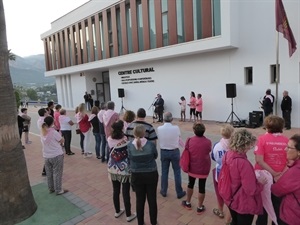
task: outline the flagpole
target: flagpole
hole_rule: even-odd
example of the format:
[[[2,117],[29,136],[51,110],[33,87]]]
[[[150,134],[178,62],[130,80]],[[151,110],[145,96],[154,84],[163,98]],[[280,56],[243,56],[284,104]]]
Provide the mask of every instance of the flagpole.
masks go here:
[[[278,94],[278,89],[279,75],[280,77],[279,70],[279,32],[277,32],[276,41],[276,77],[275,81],[276,85],[275,102],[274,101],[275,111],[275,115],[277,115],[277,110]]]

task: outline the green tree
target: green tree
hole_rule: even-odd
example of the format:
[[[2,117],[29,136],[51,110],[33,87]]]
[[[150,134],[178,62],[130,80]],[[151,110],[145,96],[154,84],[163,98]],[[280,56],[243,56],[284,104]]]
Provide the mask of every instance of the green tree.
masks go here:
[[[11,50],[12,49],[8,50],[8,54],[9,60],[14,61],[16,60],[16,55],[15,54],[11,52]]]
[[[29,181],[25,158],[18,130],[17,121],[16,100],[11,79],[9,70],[7,41],[6,34],[6,28],[3,3],[3,0],[0,0],[0,100],[2,104],[0,108],[0,190],[0,221],[1,225],[11,225],[21,221],[31,216],[36,211],[37,206],[34,200]]]
[[[21,97],[20,99],[20,94],[18,90],[14,90],[16,100],[17,108],[17,110],[20,106],[20,101]]]
[[[28,98],[32,100],[37,100],[38,99],[37,92],[33,89],[27,89],[26,93],[27,93]]]

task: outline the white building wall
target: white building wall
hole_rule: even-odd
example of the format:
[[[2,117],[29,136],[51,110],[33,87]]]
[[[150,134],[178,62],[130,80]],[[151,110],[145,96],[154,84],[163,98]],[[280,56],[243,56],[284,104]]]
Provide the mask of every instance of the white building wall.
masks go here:
[[[249,112],[260,110],[258,101],[264,96],[266,88],[270,88],[275,96],[275,84],[270,83],[270,65],[276,64],[276,55],[275,2],[270,0],[264,1],[255,1],[241,0],[237,1],[221,1],[222,11],[222,36],[151,50],[62,69],[47,72],[45,76],[57,76],[69,73],[71,75],[73,102],[74,106],[82,102],[85,91],[96,90],[92,78],[106,69],[110,73],[111,97],[116,104],[116,111],[120,110],[122,101],[118,97],[117,88],[125,88],[124,107],[135,111],[140,107],[146,108],[148,116],[152,115],[152,111],[148,109],[157,93],[161,93],[165,101],[167,111],[171,111],[175,117],[180,117],[180,108],[178,102],[182,95],[189,99],[190,91],[203,94],[204,107],[203,118],[207,120],[225,121],[231,111],[231,99],[226,99],[226,83],[237,83],[237,96],[234,100],[234,112],[242,119],[248,119]],[[281,115],[280,105],[283,90],[288,90],[293,100],[292,127],[300,127],[300,76],[299,72],[300,50],[299,48],[290,59],[288,53],[288,43],[280,32],[279,37],[280,49],[280,82],[278,88],[278,114]],[[284,4],[296,41],[300,44],[300,1],[285,0]],[[122,84],[121,77],[117,72],[145,68],[153,68],[156,72],[138,74],[138,77],[151,77],[155,83]],[[253,85],[245,85],[244,67],[253,67]],[[55,22],[63,26],[68,20],[63,19]],[[60,99],[61,89],[58,81],[58,96]],[[80,77],[79,72],[84,72],[85,76]],[[131,79],[137,75],[130,75]],[[49,33],[55,32],[54,28]],[[187,108],[187,118],[189,113]]]

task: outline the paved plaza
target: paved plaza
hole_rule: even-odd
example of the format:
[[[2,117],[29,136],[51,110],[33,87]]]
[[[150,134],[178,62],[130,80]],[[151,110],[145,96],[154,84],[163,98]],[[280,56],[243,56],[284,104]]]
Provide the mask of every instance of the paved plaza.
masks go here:
[[[114,218],[114,210],[112,196],[112,184],[108,179],[107,168],[106,164],[101,163],[101,160],[96,159],[95,155],[91,158],[83,159],[79,145],[79,135],[75,135],[75,127],[72,134],[72,150],[76,154],[72,156],[65,155],[63,181],[63,187],[70,191],[63,196],[84,211],[82,214],[71,219],[62,224],[66,225],[77,224],[81,225],[85,224],[94,225],[106,225],[137,224],[137,220],[127,223],[125,214],[118,219]],[[182,199],[177,199],[174,185],[173,174],[173,170],[170,168],[169,179],[169,189],[166,197],[162,197],[159,193],[160,187],[159,181],[157,198],[158,208],[158,224],[161,225],[224,225],[226,221],[215,216],[212,211],[217,205],[216,198],[214,192],[211,172],[207,181],[206,196],[204,203],[206,210],[202,215],[197,215],[196,211],[197,201],[197,189],[195,189],[192,201],[192,210],[187,210],[181,206]],[[24,153],[26,158],[29,177],[31,186],[43,183],[46,183],[46,178],[41,176],[43,166],[42,149],[40,138],[36,126],[37,116],[37,108],[29,107],[28,113],[32,118],[30,137],[32,144],[25,145]],[[205,136],[211,139],[213,143],[220,139],[219,130],[223,123],[219,122],[204,121],[206,128]],[[193,135],[191,122],[180,122],[175,118],[174,123],[180,127],[183,140]],[[294,128],[283,132],[289,137],[293,134],[300,133],[300,129]],[[266,132],[261,127],[254,129],[248,129],[257,136]],[[132,211],[135,212],[135,193],[131,191],[131,197]],[[182,172],[182,184],[184,189],[186,189],[187,183],[187,175]],[[147,203],[146,202],[145,215],[145,224],[150,225]],[[253,152],[249,152],[248,157],[253,163],[254,157]],[[74,112],[67,112],[74,122]],[[158,157],[157,162],[160,174],[160,160]],[[152,118],[148,117],[147,121],[152,124]],[[91,150],[94,149],[94,140],[91,144]],[[155,127],[162,124],[153,123]],[[123,205],[122,196],[121,198],[121,208]],[[216,164],[212,163],[212,169]],[[44,195],[50,195],[46,191]],[[53,194],[53,198],[58,197]],[[39,224],[44,224],[42,220]]]

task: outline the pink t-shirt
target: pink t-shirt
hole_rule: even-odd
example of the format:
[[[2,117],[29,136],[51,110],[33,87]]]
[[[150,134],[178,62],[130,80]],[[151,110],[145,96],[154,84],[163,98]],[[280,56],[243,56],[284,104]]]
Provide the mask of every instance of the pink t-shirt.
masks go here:
[[[200,98],[196,100],[196,111],[198,112],[202,112],[203,108],[203,103],[202,98]]]
[[[60,130],[60,125],[59,120],[60,112],[56,111],[54,113],[54,122],[55,128],[56,130]]]
[[[286,165],[287,161],[287,155],[285,149],[287,145],[289,139],[280,133],[266,133],[258,138],[257,146],[256,147],[254,153],[256,155],[262,155],[264,159],[265,162],[276,172],[282,172],[284,169]],[[257,162],[255,165],[255,169],[261,170],[263,169]]]
[[[190,97],[190,101],[189,104],[190,108],[194,109],[196,106],[196,98],[194,97]]]
[[[43,147],[43,157],[46,158],[53,158],[59,155],[63,155],[62,145],[61,147],[60,141],[62,138],[62,137],[59,132],[58,132],[53,128],[49,128],[46,136],[41,136],[41,139]]]

